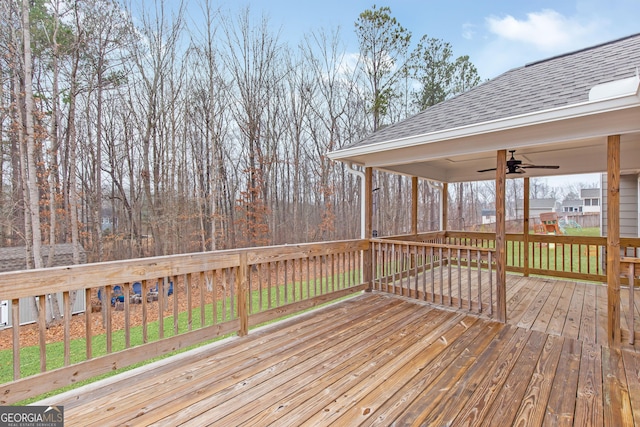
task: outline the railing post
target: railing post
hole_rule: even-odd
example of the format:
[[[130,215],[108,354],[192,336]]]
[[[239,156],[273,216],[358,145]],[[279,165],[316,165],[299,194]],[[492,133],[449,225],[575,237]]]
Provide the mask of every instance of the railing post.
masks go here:
[[[620,135],[608,136],[607,147],[607,192],[608,196],[607,203],[607,274],[608,296],[608,342],[610,347],[617,347],[621,344],[620,317],[620,244],[620,217],[619,213],[620,205]]]
[[[414,176],[412,178],[412,186],[411,191],[412,189],[411,208],[411,234],[415,236],[418,234],[418,177]]]
[[[496,179],[496,241],[495,245],[496,265],[496,288],[497,320],[506,324],[507,319],[506,306],[506,231],[505,212],[506,174],[506,150],[499,150],[497,154]]]
[[[441,196],[440,205],[441,203],[440,222],[440,231],[448,231],[448,183],[444,182],[442,185],[440,198]],[[443,236],[443,241],[440,243],[445,243]]]
[[[530,182],[528,177],[524,177],[524,191],[523,230],[523,241],[524,239],[523,248],[523,253],[522,257],[523,261],[523,274],[526,278],[530,275],[529,270],[529,250],[530,240],[529,236],[530,230],[530,220],[529,216],[530,196]]]
[[[249,324],[249,305],[248,307],[249,297],[248,280],[247,276],[248,272],[247,263],[247,253],[242,251],[239,255],[239,264],[236,276],[236,289],[238,289],[238,305],[237,310],[240,323],[240,328],[238,332],[238,336],[245,336],[248,334]]]
[[[365,239],[370,239],[372,236],[373,226],[372,222],[373,216],[373,188],[372,167],[365,167],[365,192],[364,196],[365,202]],[[373,288],[373,264],[372,257],[374,252],[372,248],[373,243],[369,241],[369,247],[363,254],[363,261],[362,282],[368,284],[366,291],[371,292]]]
[[[629,294],[629,317],[630,317],[628,322],[629,326],[629,344],[633,345],[635,340],[635,318],[634,314],[635,308],[634,300],[635,284],[635,263],[631,262],[628,266]]]

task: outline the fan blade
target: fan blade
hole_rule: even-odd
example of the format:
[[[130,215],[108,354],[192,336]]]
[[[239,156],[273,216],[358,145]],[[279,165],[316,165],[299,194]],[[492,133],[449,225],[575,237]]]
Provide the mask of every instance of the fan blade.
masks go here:
[[[494,171],[497,169],[495,168],[489,168],[491,169],[478,170],[477,172],[481,173],[483,172]]]
[[[548,169],[559,169],[559,166],[557,165],[528,165],[524,166],[521,166],[521,168],[529,168]]]

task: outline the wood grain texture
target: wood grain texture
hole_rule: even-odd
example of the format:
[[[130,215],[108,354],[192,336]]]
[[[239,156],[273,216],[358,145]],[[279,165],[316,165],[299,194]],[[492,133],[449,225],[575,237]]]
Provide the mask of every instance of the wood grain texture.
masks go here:
[[[564,283],[559,291],[530,277],[512,281],[520,293],[536,295],[518,299],[535,305],[541,293],[554,294],[556,308],[563,306],[558,315],[537,309],[536,319],[546,316],[547,331],[537,331],[494,321],[486,316],[440,309],[408,297],[372,291],[213,345],[194,350],[36,404],[65,405],[65,426],[86,425],[87,418],[100,425],[244,425],[248,426],[277,425],[534,425],[633,425],[640,417],[640,357],[633,347],[617,350],[604,347],[585,331],[584,341],[555,334],[560,330],[575,330],[557,327],[552,335],[547,333],[560,315],[578,312],[571,305],[586,304],[585,295],[598,295],[579,283]]]
[[[546,341],[542,353],[538,359],[524,395],[520,399],[520,405],[513,422],[513,426],[537,426],[542,424],[547,410],[547,405],[552,389],[555,376],[558,369],[558,363],[562,350],[564,339],[556,336],[547,336]]]
[[[506,270],[507,266],[506,239],[506,171],[507,165],[506,154],[506,150],[498,150],[497,154],[496,169],[496,236],[495,241],[496,255],[495,253],[496,269],[497,293],[496,299],[497,319],[502,322],[507,322],[506,289]]]
[[[620,135],[612,135],[607,138],[607,280],[608,326],[607,330],[608,344],[613,347],[619,346],[621,342],[620,323],[620,219],[619,211],[620,207]]]

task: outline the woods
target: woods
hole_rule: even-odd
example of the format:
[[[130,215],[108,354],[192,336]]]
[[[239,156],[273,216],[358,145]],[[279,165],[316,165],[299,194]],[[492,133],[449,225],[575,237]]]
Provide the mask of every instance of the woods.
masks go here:
[[[125,3],[113,0],[9,0],[0,4],[0,134],[1,146],[0,169],[0,246],[27,246],[31,267],[42,267],[41,244],[71,243],[86,250],[89,262],[239,247],[353,238],[360,236],[360,180],[343,165],[330,162],[325,153],[356,142],[379,127],[386,126],[478,84],[481,79],[466,55],[456,59],[448,42],[424,36],[413,47],[411,32],[396,21],[388,7],[374,7],[354,18],[354,29],[312,30],[297,40],[285,40],[266,16],[248,8],[234,11],[218,9],[207,1]],[[385,235],[410,231],[409,198],[412,179],[375,174],[377,228]],[[438,229],[439,190],[432,184],[420,182],[420,230]],[[482,184],[463,184],[449,191],[462,217],[477,209],[462,192],[478,192]],[[349,52],[343,40],[347,31],[356,31],[360,52]]]

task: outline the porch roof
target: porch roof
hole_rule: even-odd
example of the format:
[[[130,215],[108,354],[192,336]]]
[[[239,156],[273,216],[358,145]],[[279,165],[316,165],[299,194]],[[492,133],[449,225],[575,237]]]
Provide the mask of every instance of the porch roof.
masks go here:
[[[403,121],[381,129],[354,145],[328,153],[332,159],[388,171],[445,182],[472,181],[495,178],[491,172],[477,173],[478,170],[495,167],[497,149],[517,149],[516,157],[527,163],[561,166],[558,170],[528,169],[526,175],[532,177],[550,175],[601,172],[606,170],[606,136],[621,134],[622,173],[636,172],[640,167],[640,106],[638,67],[640,63],[640,33],[600,45],[533,63],[511,70],[464,93],[427,109]]]

